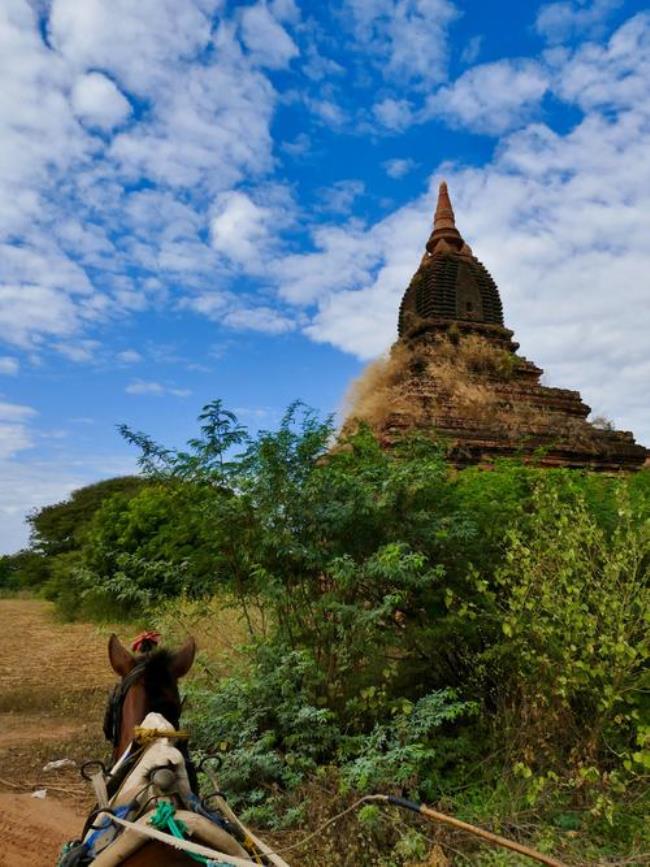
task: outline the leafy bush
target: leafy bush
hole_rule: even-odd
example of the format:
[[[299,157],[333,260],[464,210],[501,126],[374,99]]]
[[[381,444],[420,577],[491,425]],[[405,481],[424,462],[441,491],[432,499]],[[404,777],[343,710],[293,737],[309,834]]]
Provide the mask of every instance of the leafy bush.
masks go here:
[[[523,774],[568,773],[570,785],[583,792],[591,783],[610,790],[650,769],[650,751],[647,744],[650,676],[650,515],[633,510],[625,484],[617,483],[613,490],[619,520],[609,533],[589,511],[587,500],[577,492],[565,499],[551,479],[539,479],[531,500],[532,514],[525,531],[515,527],[508,532],[508,549],[503,563],[497,567],[492,586],[479,582],[476,606],[483,608],[483,617],[498,622],[504,636],[480,656],[484,675],[494,681],[498,704],[498,720],[504,739]]]
[[[390,716],[367,732],[362,716],[342,729],[338,716],[327,706],[327,684],[322,670],[307,650],[287,652],[280,647],[261,645],[256,650],[255,663],[247,673],[224,679],[215,689],[195,688],[191,691],[190,714],[194,743],[208,754],[218,751],[219,781],[234,803],[246,809],[248,819],[277,826],[285,821],[281,795],[296,788],[325,766],[333,765],[339,768],[341,791],[365,792],[379,789],[432,796],[438,792],[439,773],[448,760],[446,748],[451,725],[478,713],[477,705],[461,701],[451,689],[434,692],[413,703],[405,699],[393,700]],[[367,701],[373,698],[372,692],[362,697]]]
[[[78,549],[83,544],[85,529],[95,513],[106,500],[116,495],[131,496],[147,484],[145,479],[132,476],[125,476],[105,480],[73,491],[68,499],[56,504],[45,507],[30,514],[28,519],[31,526],[31,536],[32,548],[40,554],[51,555]]]
[[[450,732],[454,732],[455,743],[451,748],[454,760],[459,760],[458,739],[460,735],[458,721],[465,721],[478,714],[478,704],[459,700],[454,690],[446,689],[429,693],[414,703],[404,699],[394,702],[392,716],[389,720],[376,723],[370,733],[347,738],[341,751],[347,760],[341,767],[342,778],[346,786],[358,792],[385,791],[396,790],[426,799],[435,799],[440,793],[440,786],[443,769],[449,762]]]
[[[296,786],[333,754],[341,736],[334,715],[317,700],[323,693],[323,675],[307,651],[282,652],[272,646],[261,645],[257,651],[256,662],[247,674],[224,679],[216,689],[195,688],[191,695],[190,715],[194,743],[208,753],[219,752],[219,780],[235,805],[247,807],[249,819],[269,822],[278,811],[272,795]]]

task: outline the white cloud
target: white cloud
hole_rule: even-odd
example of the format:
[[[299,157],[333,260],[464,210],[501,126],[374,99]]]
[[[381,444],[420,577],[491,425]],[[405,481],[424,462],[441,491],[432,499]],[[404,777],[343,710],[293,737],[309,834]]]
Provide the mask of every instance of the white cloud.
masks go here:
[[[230,191],[219,194],[214,205],[214,215],[211,221],[211,234],[212,246],[225,257],[242,264],[259,256],[269,240],[272,211],[268,208],[258,205],[245,193],[238,191]]]
[[[34,12],[24,0],[7,0],[0,6],[0,69],[5,97],[0,107],[0,123],[2,130],[0,141],[0,183],[18,196],[4,203],[0,225],[12,229],[23,228],[38,214],[41,204],[33,184],[45,182],[52,168],[64,169],[77,159],[82,158],[92,149],[92,144],[85,140],[68,104],[66,93],[72,82],[72,75],[63,58],[50,51],[40,37]]]
[[[131,349],[127,349],[117,353],[116,358],[119,361],[125,364],[134,364],[142,361],[142,356],[138,351]]]
[[[27,465],[5,459],[0,461],[0,475],[4,483],[0,486],[0,553],[13,553],[27,544],[28,530],[25,520],[25,514],[33,508],[42,507],[44,503],[57,501],[68,495],[78,484],[78,480],[60,472],[54,467],[49,467],[49,472],[39,465]]]
[[[25,515],[32,510],[63,500],[75,489],[98,480],[97,466],[103,469],[99,477],[109,477],[137,472],[135,460],[103,455],[89,455],[86,459],[63,462],[60,456],[54,461],[34,460],[28,463],[17,460],[0,459],[0,477],[4,483],[0,487],[0,553],[12,553],[25,546],[28,539],[28,527],[25,521]]]
[[[532,60],[520,59],[499,61],[470,68],[450,85],[440,89],[427,100],[422,119],[434,116],[444,117],[451,125],[461,126],[477,132],[499,134],[516,125],[538,106],[549,87],[549,76],[542,65]]]
[[[306,133],[301,132],[291,141],[282,142],[281,149],[292,157],[301,157],[308,153],[311,147],[311,139]]]
[[[21,422],[34,417],[37,413],[33,408],[23,405],[0,401],[0,421]]]
[[[227,326],[236,330],[261,332],[272,335],[277,335],[289,332],[295,328],[295,321],[274,308],[260,306],[256,307],[243,307],[232,309],[225,314],[222,321]]]
[[[271,0],[270,8],[274,16],[279,20],[294,24],[298,23],[300,19],[300,11],[295,0]]]
[[[565,0],[561,2],[556,2],[544,4],[539,9],[535,24],[537,31],[551,42],[560,42],[574,36],[594,35],[598,32],[611,13],[622,5],[623,0]]]
[[[473,64],[479,56],[484,40],[484,35],[475,35],[469,39],[462,51],[460,57],[461,63],[469,65]]]
[[[414,118],[413,108],[408,101],[402,99],[398,100],[389,97],[382,100],[374,105],[372,110],[377,121],[388,129],[393,131],[397,131],[405,129],[413,122]]]
[[[286,31],[278,22],[264,2],[260,2],[253,6],[246,7],[241,16],[242,41],[250,53],[253,61],[258,64],[273,69],[285,68],[299,53],[298,48]]]
[[[33,438],[27,424],[37,413],[33,408],[23,405],[0,401],[0,461],[13,457],[16,453],[29,448],[33,445]]]
[[[222,24],[213,37],[214,62],[210,64],[186,64],[174,70],[168,77],[167,87],[157,93],[150,119],[117,136],[112,143],[109,152],[129,177],[145,177],[180,189],[202,185],[210,191],[231,187],[245,176],[254,177],[269,169],[272,143],[269,130],[275,99],[274,90],[264,76],[252,69],[242,56],[230,28]]]
[[[72,91],[71,98],[74,112],[83,121],[92,126],[96,126],[104,130],[110,130],[124,121],[131,112],[131,107],[128,101],[112,81],[101,73],[91,72],[82,76],[76,81]]]
[[[0,102],[0,328],[6,341],[13,345],[32,346],[33,340],[71,333],[99,302],[83,270],[66,255],[47,226],[52,222],[55,208],[50,197],[52,178],[65,175],[72,165],[84,164],[97,147],[79,125],[68,102],[68,91],[74,77],[64,59],[50,50],[41,39],[33,10],[22,0],[7,0],[0,9],[0,71],[5,99]],[[70,297],[77,293],[85,295],[78,303]]]
[[[307,60],[302,65],[301,71],[312,81],[321,81],[331,76],[341,76],[345,74],[345,68],[338,63],[330,58],[323,56],[314,43],[307,47]]]
[[[255,331],[268,334],[282,334],[296,328],[295,317],[286,315],[278,309],[263,305],[256,304],[253,298],[226,292],[206,292],[183,299],[181,307],[201,314],[225,327],[238,331]]]
[[[411,172],[417,167],[417,163],[412,158],[394,158],[386,161],[382,164],[388,176],[394,179],[399,179],[405,176]]]
[[[92,340],[82,340],[75,342],[53,344],[53,348],[66,358],[77,363],[85,363],[95,360],[97,354],[97,350],[101,345],[98,341]]]
[[[166,391],[162,384],[155,382],[138,380],[129,384],[125,389],[126,393],[138,395],[149,394],[162,395]]]
[[[169,80],[169,72],[183,59],[195,55],[210,41],[211,16],[220,6],[218,0],[192,0],[180,4],[174,0],[139,0],[138,4],[127,0],[84,0],[83,4],[75,0],[53,0],[49,18],[49,36],[54,47],[78,69],[99,68],[106,70],[128,89],[140,95],[150,94]]]
[[[204,292],[193,297],[188,297],[182,300],[181,305],[182,308],[192,310],[205,316],[210,319],[218,320],[227,308],[229,303],[230,297],[228,293],[210,292]]]
[[[2,356],[0,359],[0,375],[16,375],[19,370],[19,363],[16,358],[9,356]]]
[[[0,326],[4,340],[17,346],[30,347],[34,337],[51,336],[61,337],[72,334],[80,328],[81,318],[80,311],[66,294],[58,290],[36,285],[19,286],[15,285],[0,285]]]
[[[342,107],[330,99],[308,99],[306,102],[307,106],[312,113],[324,123],[329,126],[336,128],[342,127],[346,120],[346,114]]]
[[[365,284],[371,270],[377,266],[383,255],[381,245],[373,239],[373,232],[353,222],[343,226],[324,225],[315,228],[312,233],[315,253],[286,255],[272,263],[272,274],[278,285],[280,296],[290,303],[306,307],[320,300],[326,301],[331,295],[347,289],[354,290]]]
[[[575,103],[586,111],[593,109],[618,109],[629,108],[641,113],[650,114],[650,107],[648,103],[648,88],[650,80],[650,14],[644,13],[633,17],[620,27],[605,46],[590,42],[579,48],[567,62],[561,64],[558,70],[555,88],[559,96],[566,101]]]
[[[346,23],[349,19],[358,45],[374,58],[383,75],[388,79],[423,87],[440,82],[446,77],[448,53],[448,27],[458,14],[456,7],[448,0],[346,0],[344,14]]]
[[[5,423],[0,421],[0,460],[8,459],[18,452],[30,448],[33,444],[33,440],[26,428],[22,425]]]
[[[273,168],[270,125],[277,96],[271,84],[243,53],[233,21],[214,19],[220,0],[144,0],[136,5],[127,0],[55,0],[40,10],[51,44],[42,39],[39,23],[27,0],[7,0],[0,9],[0,76],[11,99],[0,103],[0,330],[10,344],[30,348],[56,343],[93,356],[81,342],[89,325],[166,303],[180,285],[192,291],[219,267],[219,258],[205,236],[211,205],[220,192],[231,189],[245,178],[252,182]],[[109,142],[93,134],[96,129],[111,130],[129,117],[131,122]],[[124,92],[146,101],[147,110],[134,117]],[[286,21],[293,18],[290,2],[272,6]],[[140,214],[130,204],[143,201],[148,193],[153,206]],[[144,179],[161,185],[146,192],[130,188]]]
[[[125,387],[125,393],[132,395],[145,395],[160,396],[169,395],[184,398],[191,395],[191,390],[168,386],[156,381],[148,381],[137,379]]]
[[[350,212],[357,198],[361,196],[365,190],[365,184],[361,181],[357,179],[347,179],[338,181],[327,188],[321,189],[318,193],[322,204],[322,208],[331,212],[344,214]]]
[[[563,48],[548,49],[540,58],[510,58],[470,67],[450,84],[442,85],[427,96],[419,108],[414,102],[389,96],[376,103],[372,109],[375,120],[389,131],[398,132],[414,124],[421,124],[436,118],[446,121],[449,126],[492,135],[499,135],[524,124],[541,113],[544,97],[550,93],[587,111],[593,108],[610,108],[619,110],[627,106],[641,110],[646,100],[650,51],[646,12],[631,18],[615,32],[607,44],[586,41],[571,53]],[[580,6],[580,14],[595,10]]]

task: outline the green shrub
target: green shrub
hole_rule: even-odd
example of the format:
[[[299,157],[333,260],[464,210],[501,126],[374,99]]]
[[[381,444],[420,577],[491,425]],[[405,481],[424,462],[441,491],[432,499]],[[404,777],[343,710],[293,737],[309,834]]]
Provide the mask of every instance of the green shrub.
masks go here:
[[[189,712],[194,744],[207,754],[216,754],[220,784],[234,803],[248,810],[247,816],[259,822],[286,822],[281,797],[300,786],[322,766],[334,765],[340,770],[341,790],[362,793],[377,790],[431,796],[439,791],[441,770],[449,760],[448,743],[453,724],[476,715],[477,705],[461,701],[451,689],[432,693],[413,703],[406,699],[393,699],[391,710],[384,716],[382,702],[374,705],[374,715],[380,718],[367,732],[366,715],[342,728],[340,719],[327,705],[327,684],[321,668],[307,650],[287,652],[278,647],[262,645],[256,649],[254,666],[244,674],[224,679],[216,688],[192,688]],[[361,702],[372,702],[372,694],[360,695]],[[451,750],[458,759],[458,744]]]
[[[618,789],[623,792],[627,781],[650,770],[649,715],[650,653],[650,515],[634,506],[625,483],[618,482],[612,489],[618,520],[610,531],[590,511],[587,497],[577,490],[567,498],[550,477],[538,480],[531,501],[531,517],[525,529],[514,527],[508,533],[508,549],[491,585],[479,582],[477,602],[483,617],[501,626],[502,638],[484,651],[479,661],[497,696],[499,736],[517,764],[518,771],[545,790],[549,772],[566,779],[583,800],[588,789],[592,789],[591,801],[605,809]]]
[[[319,700],[324,690],[323,675],[307,651],[283,653],[276,648],[262,645],[257,649],[256,662],[247,674],[223,679],[216,689],[195,688],[190,694],[189,718],[192,726],[194,745],[209,754],[218,753],[219,781],[235,806],[248,808],[247,818],[268,822],[279,810],[273,799],[279,792],[293,789],[334,753],[341,735],[334,716]]]

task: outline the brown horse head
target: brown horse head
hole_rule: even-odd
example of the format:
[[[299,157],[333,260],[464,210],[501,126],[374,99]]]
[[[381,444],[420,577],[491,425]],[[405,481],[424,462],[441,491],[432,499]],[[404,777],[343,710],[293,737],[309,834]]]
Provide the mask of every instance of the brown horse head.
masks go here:
[[[107,738],[113,742],[113,762],[121,756],[133,740],[134,727],[139,726],[149,712],[161,713],[174,727],[178,729],[181,710],[181,702],[178,689],[178,680],[190,670],[195,657],[196,643],[190,636],[178,651],[156,650],[135,656],[122,645],[116,635],[111,634],[108,646],[109,660],[114,671],[121,679],[110,701],[104,728]]]

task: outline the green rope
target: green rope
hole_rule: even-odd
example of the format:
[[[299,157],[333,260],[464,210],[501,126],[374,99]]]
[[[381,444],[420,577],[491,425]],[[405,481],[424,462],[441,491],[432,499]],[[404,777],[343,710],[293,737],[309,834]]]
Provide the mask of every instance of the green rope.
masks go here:
[[[149,820],[149,824],[158,830],[163,831],[169,831],[172,835],[178,839],[184,839],[187,832],[187,827],[184,822],[175,818],[175,806],[169,801],[161,801],[157,802],[156,810]],[[209,867],[231,867],[226,862],[215,862],[203,856],[189,852],[187,854],[194,860]]]
[[[180,820],[175,820],[175,806],[169,801],[158,800],[156,810],[148,822],[155,828],[162,831],[169,829],[172,834],[180,839],[184,839],[184,836],[187,832],[187,826]]]
[[[78,845],[78,840],[65,842],[60,850],[58,859],[56,863],[57,867],[63,864],[65,857],[74,847]]]

